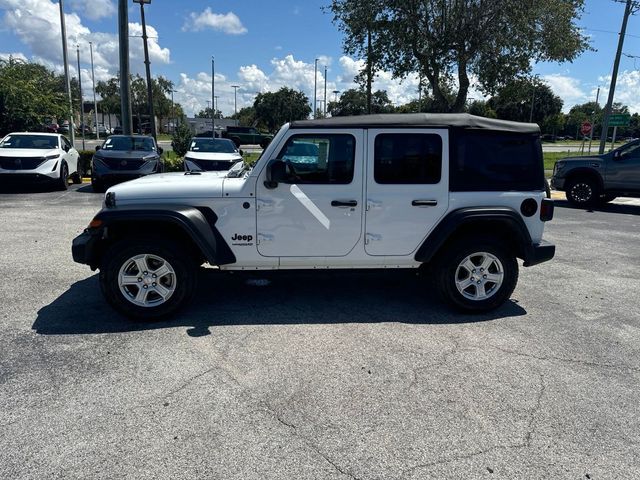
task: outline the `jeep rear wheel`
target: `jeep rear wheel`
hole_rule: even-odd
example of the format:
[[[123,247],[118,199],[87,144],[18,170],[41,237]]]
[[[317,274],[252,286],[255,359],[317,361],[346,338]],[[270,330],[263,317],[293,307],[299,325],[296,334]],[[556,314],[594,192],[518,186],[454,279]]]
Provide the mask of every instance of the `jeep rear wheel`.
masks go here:
[[[100,286],[108,302],[120,313],[132,319],[149,321],[164,318],[174,313],[191,299],[195,292],[197,281],[197,267],[192,258],[182,252],[179,246],[170,241],[162,241],[149,237],[123,240],[111,246],[104,255],[100,271]]]
[[[567,199],[573,206],[584,207],[592,205],[599,197],[599,190],[595,182],[589,178],[579,178],[569,181],[566,190],[566,195]]]
[[[503,304],[511,295],[516,285],[518,277],[518,265],[515,255],[503,247],[498,239],[488,239],[472,242],[458,242],[444,252],[436,266],[436,287],[440,297],[446,302],[459,309],[471,312],[485,312],[496,308]]]

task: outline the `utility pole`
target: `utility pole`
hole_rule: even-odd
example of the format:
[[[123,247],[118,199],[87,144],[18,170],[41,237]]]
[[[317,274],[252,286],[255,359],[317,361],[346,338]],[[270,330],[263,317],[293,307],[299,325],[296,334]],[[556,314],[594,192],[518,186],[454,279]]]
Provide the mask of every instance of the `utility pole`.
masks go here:
[[[132,123],[131,100],[130,82],[129,47],[128,10],[128,0],[119,0],[118,13],[119,37],[119,53],[120,75],[121,114],[121,122],[124,135],[132,135]]]
[[[327,113],[327,67],[325,64],[324,71],[324,117],[326,117]]]
[[[317,116],[316,114],[317,96],[317,72],[318,60],[316,57],[315,61],[314,76],[314,93],[313,112],[313,116],[314,120]]]
[[[62,41],[63,57],[65,80],[65,87],[68,98],[69,106],[70,110],[69,115],[69,134],[71,143],[73,146],[75,141],[74,120],[71,87],[70,82],[66,33],[66,26],[65,22],[63,0],[59,0]]]
[[[599,150],[599,154],[603,154],[605,149],[608,132],[610,118],[614,96],[620,60],[622,52],[627,25],[629,16],[633,13],[632,10],[637,6],[633,0],[626,0],[625,10],[619,38],[618,45],[613,67],[612,77],[610,85],[608,99],[605,108],[604,116],[601,134]]]
[[[237,89],[240,87],[237,85],[233,85],[230,87],[234,88],[234,115],[238,114],[237,113]]]
[[[144,50],[147,85],[148,108],[150,120],[150,125],[153,138],[157,141],[157,137],[155,117],[153,101],[153,88],[150,69],[150,63],[148,49],[148,39],[146,29],[146,25],[144,7],[145,4],[150,4],[152,0],[133,0],[135,4],[139,2],[141,11],[142,34]]]
[[[214,56],[211,57],[212,65],[212,96],[211,101],[212,107],[211,111],[212,127],[212,137],[215,138],[215,111],[214,113],[215,107],[215,61]]]
[[[96,139],[98,140],[100,139],[98,125],[98,118],[97,105],[95,85],[95,79],[94,64],[93,55],[92,42],[89,42],[90,48],[91,67],[92,75],[93,92],[94,108],[94,122],[96,130]]]
[[[595,127],[593,119],[596,110],[599,106],[599,99],[600,87],[598,87],[597,92],[595,106],[591,116],[591,128],[589,142],[589,153],[591,153],[592,142],[593,138],[594,127]]]
[[[78,77],[79,86],[80,108],[80,124],[82,136],[82,150],[86,150],[85,137],[84,112],[83,102],[82,85],[81,79],[80,56],[80,52],[79,45],[77,45],[77,55]]]

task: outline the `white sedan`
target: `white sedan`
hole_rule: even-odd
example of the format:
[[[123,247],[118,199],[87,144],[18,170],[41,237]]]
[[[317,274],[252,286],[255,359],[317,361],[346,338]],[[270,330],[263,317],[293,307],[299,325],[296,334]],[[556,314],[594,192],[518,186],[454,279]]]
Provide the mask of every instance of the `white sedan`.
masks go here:
[[[243,160],[242,153],[231,140],[227,139],[204,137],[194,137],[191,142],[189,149],[184,158],[184,167],[186,171],[229,171],[233,165]]]
[[[82,178],[78,168],[79,155],[77,151],[63,135],[44,133],[21,133],[10,133],[0,141],[0,181],[11,182],[26,181],[36,183],[50,183],[62,190],[67,189],[69,177],[76,183],[81,183]]]

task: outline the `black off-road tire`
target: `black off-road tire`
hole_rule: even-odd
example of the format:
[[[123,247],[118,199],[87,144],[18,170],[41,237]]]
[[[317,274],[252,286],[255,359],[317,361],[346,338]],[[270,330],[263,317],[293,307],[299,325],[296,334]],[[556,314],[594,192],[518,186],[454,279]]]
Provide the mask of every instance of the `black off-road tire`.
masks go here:
[[[149,322],[167,318],[192,301],[197,289],[198,268],[192,256],[187,253],[175,242],[148,236],[141,236],[115,242],[103,255],[99,276],[101,290],[107,301],[117,312],[133,320]],[[155,306],[140,306],[136,305],[126,298],[119,285],[119,273],[122,266],[128,262],[131,258],[141,254],[145,254],[160,258],[169,263],[175,274],[175,289],[172,294],[165,302]]]
[[[600,196],[600,189],[595,180],[588,177],[578,177],[568,181],[566,187],[566,196],[569,203],[574,206],[583,208],[592,206],[597,203]]]
[[[504,240],[488,236],[465,239],[460,239],[440,253],[433,269],[433,278],[438,296],[446,303],[461,311],[472,313],[480,313],[489,311],[499,307],[509,299],[516,286],[519,274],[519,267],[515,254],[504,246]],[[456,286],[456,277],[460,263],[468,256],[480,252],[486,252],[496,257],[502,265],[503,271],[503,281],[497,290],[490,296],[483,300],[471,300],[463,295]]]

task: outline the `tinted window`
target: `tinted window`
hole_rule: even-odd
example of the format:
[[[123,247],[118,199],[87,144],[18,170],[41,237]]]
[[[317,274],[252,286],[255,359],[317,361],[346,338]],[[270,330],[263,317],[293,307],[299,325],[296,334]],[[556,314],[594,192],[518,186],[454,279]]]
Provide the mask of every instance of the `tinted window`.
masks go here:
[[[538,135],[473,131],[457,131],[452,136],[453,147],[452,152],[450,189],[454,191],[524,191],[544,189],[544,172],[540,139]]]
[[[106,150],[129,151],[153,151],[155,146],[152,138],[140,136],[141,137],[113,136],[106,140],[102,148]]]
[[[235,145],[231,140],[227,139],[199,138],[193,138],[189,150],[197,152],[214,153],[236,153],[236,149]]]
[[[58,148],[58,139],[56,136],[40,135],[10,135],[5,137],[0,144],[0,148],[38,149],[46,149],[46,150]]]
[[[624,146],[620,148],[620,152],[621,157],[626,158],[640,158],[640,143],[636,143],[628,146]]]
[[[439,135],[431,134],[396,133],[377,135],[375,140],[374,175],[376,183],[383,184],[434,184],[439,182],[441,177],[442,151],[442,141]]]
[[[347,184],[352,182],[354,171],[355,149],[355,138],[351,135],[339,134],[309,136],[305,135],[296,135],[289,139],[277,158],[283,160],[288,166],[289,179],[290,183],[335,184]]]

